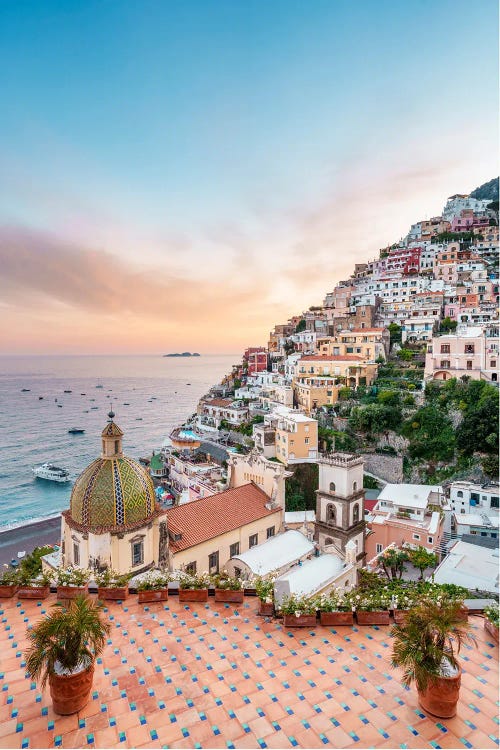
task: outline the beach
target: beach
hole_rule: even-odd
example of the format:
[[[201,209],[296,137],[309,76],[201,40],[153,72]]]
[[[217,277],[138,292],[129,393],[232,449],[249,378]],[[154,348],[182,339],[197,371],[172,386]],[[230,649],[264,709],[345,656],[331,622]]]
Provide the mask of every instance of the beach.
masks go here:
[[[42,546],[46,544],[60,544],[61,517],[57,516],[3,531],[0,532],[0,566],[10,562],[12,558],[17,559],[17,555],[18,551],[25,551],[29,553],[37,546]]]

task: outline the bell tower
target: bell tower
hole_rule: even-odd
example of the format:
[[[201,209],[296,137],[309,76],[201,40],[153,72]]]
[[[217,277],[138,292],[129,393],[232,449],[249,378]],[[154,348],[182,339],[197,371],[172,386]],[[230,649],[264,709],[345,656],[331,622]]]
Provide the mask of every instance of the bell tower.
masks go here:
[[[337,452],[329,454],[319,459],[319,486],[317,492],[316,515],[314,538],[321,550],[328,551],[328,546],[332,545],[345,555],[347,544],[352,541],[356,550],[355,554],[357,562],[363,562],[365,554],[365,532],[363,476],[363,458],[354,454]]]
[[[108,422],[101,434],[102,440],[102,451],[101,458],[108,459],[119,458],[123,457],[123,451],[122,444],[123,432],[113,421],[115,415],[112,409],[108,414]]]

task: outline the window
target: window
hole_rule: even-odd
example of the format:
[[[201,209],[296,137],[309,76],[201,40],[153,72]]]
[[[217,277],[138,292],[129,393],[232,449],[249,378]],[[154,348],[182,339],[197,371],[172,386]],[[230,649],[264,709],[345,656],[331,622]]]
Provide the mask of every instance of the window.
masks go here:
[[[376,546],[376,554],[380,554],[381,553],[383,549],[383,545],[379,543],[377,543]]]
[[[357,482],[355,481],[354,480],[352,488],[353,492],[356,492],[357,490]]]
[[[132,541],[132,566],[136,566],[142,564],[144,561],[144,544],[142,539],[138,540]]]
[[[499,508],[499,497],[497,496],[491,496],[490,508]]]
[[[79,544],[75,542],[73,544],[73,564],[78,566],[79,564],[80,566],[80,553]]]
[[[328,522],[335,523],[336,521],[336,510],[334,505],[330,503],[329,503],[326,508],[326,519]]]
[[[334,482],[331,482],[329,486],[329,488],[330,492],[334,493],[336,490],[336,486]]]
[[[304,440],[305,445],[306,444],[309,444],[309,439],[307,436]]]
[[[249,537],[249,548],[253,548],[252,547],[257,545],[258,543],[258,534],[254,534]]]
[[[241,568],[237,567],[234,568],[234,573],[235,577],[240,578],[241,576],[242,571]]]
[[[450,367],[450,361],[448,360],[442,360],[440,363],[440,367],[442,368],[449,369]]]
[[[239,542],[233,543],[235,544],[230,545],[230,557],[233,557],[240,554],[240,546]]]
[[[217,552],[211,553],[208,558],[209,564],[209,572],[218,572],[219,568],[219,555],[218,550]]]
[[[433,537],[431,536],[428,537],[428,542],[429,544],[433,544]]]
[[[358,522],[359,520],[359,505],[357,502],[354,506],[353,511],[353,522],[354,524]]]
[[[465,354],[474,354],[474,344],[466,344],[464,350]]]
[[[446,345],[441,345],[441,353],[450,353],[450,345],[448,344],[444,344]]]
[[[185,572],[190,575],[195,575],[197,570],[197,565],[196,561],[195,561],[188,563],[185,567]]]
[[[472,370],[473,363],[472,361],[468,360],[466,364],[467,370]]]
[[[413,534],[413,539],[416,540],[420,540],[420,535],[418,534]]]
[[[267,527],[266,535],[268,539],[274,536],[275,534],[275,526],[273,526],[268,528]]]
[[[492,368],[496,367],[496,360],[491,360],[490,363],[490,367]]]
[[[463,491],[458,491],[457,493],[457,497],[462,498],[463,496]]]
[[[117,439],[115,442],[115,448],[114,452],[117,453],[119,452],[119,442]]]

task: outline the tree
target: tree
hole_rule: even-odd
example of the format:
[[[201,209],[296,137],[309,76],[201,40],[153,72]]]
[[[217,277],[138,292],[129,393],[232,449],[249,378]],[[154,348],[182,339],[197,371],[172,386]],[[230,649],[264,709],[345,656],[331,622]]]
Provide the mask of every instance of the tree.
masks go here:
[[[295,331],[295,333],[298,333],[304,331],[306,328],[306,322],[304,318],[302,318],[296,326]]]
[[[423,572],[428,568],[433,568],[437,566],[438,560],[437,555],[429,552],[425,547],[419,546],[418,548],[410,551],[409,556],[410,561],[414,566],[420,570],[420,580],[423,580]]]
[[[403,361],[409,361],[413,360],[414,354],[414,352],[410,349],[405,348],[401,348],[398,353],[398,358],[402,360]]]
[[[457,444],[465,455],[471,455],[475,451],[490,453],[498,452],[498,428],[499,414],[498,393],[495,387],[483,382],[479,398],[475,403],[467,401],[468,405],[465,411],[463,419],[457,430]],[[465,385],[469,387],[466,392],[466,397],[471,393],[476,393],[480,390],[472,383],[480,383],[480,381],[472,381]]]
[[[482,468],[486,476],[494,480],[498,480],[499,472],[499,458],[498,454],[494,453],[484,457],[481,462]]]
[[[401,579],[403,573],[406,569],[404,563],[408,561],[409,557],[407,552],[396,548],[390,547],[385,550],[377,559],[377,563],[381,566],[385,574],[389,580]]]
[[[421,408],[408,420],[403,425],[402,434],[410,440],[409,453],[411,458],[421,458],[430,462],[446,461],[453,458],[456,444],[455,431],[449,418],[434,404],[430,404]]]
[[[446,317],[445,317],[441,323],[441,330],[444,331],[448,332],[453,331],[457,328],[457,321],[453,320],[448,316]]]
[[[394,343],[401,343],[402,337],[402,329],[398,324],[393,322],[389,324],[388,329],[390,333],[390,346],[392,347]]]
[[[355,430],[359,430],[363,432],[370,432],[377,433],[396,428],[400,425],[402,418],[401,409],[397,406],[387,406],[383,404],[376,403],[365,406],[357,407],[352,409],[349,419],[350,426]]]
[[[285,504],[286,508],[286,511],[306,511],[306,502],[304,494],[299,488],[295,488],[287,495]]]

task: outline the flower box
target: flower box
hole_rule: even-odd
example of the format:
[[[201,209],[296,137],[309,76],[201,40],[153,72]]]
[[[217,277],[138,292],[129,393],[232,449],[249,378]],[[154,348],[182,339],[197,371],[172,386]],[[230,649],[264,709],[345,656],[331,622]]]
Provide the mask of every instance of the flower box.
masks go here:
[[[73,599],[80,595],[84,595],[88,594],[88,583],[83,586],[69,585],[57,585],[57,595],[58,599]]]
[[[284,627],[310,627],[314,628],[316,625],[316,615],[302,614],[298,616],[294,614],[284,614],[283,623]]]
[[[105,600],[123,600],[128,597],[129,589],[128,585],[123,587],[98,587],[98,598]]]
[[[242,590],[221,589],[215,588],[215,602],[227,602],[242,603],[244,600],[244,591]]]
[[[345,626],[353,625],[354,620],[352,611],[340,611],[326,612],[320,611],[320,624],[324,626],[338,626],[347,625]]]
[[[17,592],[18,588],[18,584],[0,584],[0,598],[8,598],[13,596]]]
[[[397,624],[402,624],[405,622],[406,616],[409,610],[406,610],[398,609],[397,608],[393,610],[393,614],[394,622]]]
[[[497,644],[499,641],[499,627],[493,623],[487,618],[485,616],[484,623],[484,628],[491,636]]]
[[[50,586],[48,585],[30,586],[20,585],[17,594],[19,599],[45,599],[49,595],[50,591]]]
[[[258,615],[263,616],[273,616],[274,612],[274,602],[267,602],[259,601],[259,606]]]
[[[203,589],[179,589],[179,602],[208,602],[208,588]]]
[[[390,615],[389,610],[372,610],[372,611],[356,610],[356,618],[359,625],[388,625],[390,622]]]
[[[159,601],[163,601],[168,600],[168,588],[163,589],[147,590],[142,590],[138,591],[138,603],[145,603]]]

